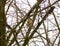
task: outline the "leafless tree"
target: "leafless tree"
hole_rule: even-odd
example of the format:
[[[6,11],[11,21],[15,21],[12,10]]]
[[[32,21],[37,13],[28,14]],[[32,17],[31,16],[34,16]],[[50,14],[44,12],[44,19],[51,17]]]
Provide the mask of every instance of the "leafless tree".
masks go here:
[[[0,46],[60,46],[60,20],[59,22],[60,18],[60,15],[59,17],[60,13],[58,12],[59,10],[60,6],[59,3],[60,5],[59,1],[52,0],[54,1],[50,0],[33,0],[31,3],[31,0],[0,0]]]

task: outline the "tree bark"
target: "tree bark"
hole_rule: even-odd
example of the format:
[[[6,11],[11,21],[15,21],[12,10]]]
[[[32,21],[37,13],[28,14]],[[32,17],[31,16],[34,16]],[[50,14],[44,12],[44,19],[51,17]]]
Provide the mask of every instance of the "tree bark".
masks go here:
[[[6,37],[6,21],[5,8],[6,0],[0,0],[0,46],[7,46]]]

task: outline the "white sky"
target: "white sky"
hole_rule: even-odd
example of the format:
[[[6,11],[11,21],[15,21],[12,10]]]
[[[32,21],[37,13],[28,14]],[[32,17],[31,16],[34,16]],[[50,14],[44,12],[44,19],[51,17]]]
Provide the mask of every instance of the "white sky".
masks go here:
[[[9,17],[7,16],[8,18],[7,18],[7,21],[9,25],[11,25],[11,23],[15,23],[16,22],[16,19],[15,18],[12,18],[12,16],[16,15],[14,13],[15,12],[15,9],[13,7],[10,7],[8,14],[10,14],[10,16]],[[19,8],[23,9],[23,10],[27,11],[27,13],[30,7],[28,5],[22,4],[21,0],[16,0],[16,2],[19,2],[17,4],[19,6]],[[59,7],[60,7],[60,4],[59,7],[56,6],[57,4],[55,6],[56,8],[54,9],[54,12],[58,16],[60,15],[60,8]],[[31,8],[36,3],[36,0],[29,0],[29,2],[31,4]],[[53,37],[54,38],[53,35],[55,35],[55,34],[53,34],[53,32],[50,32],[50,34],[49,34],[49,38],[51,38],[51,40],[53,39],[51,37]],[[25,2],[25,0],[22,0],[23,2],[27,4],[27,2]],[[50,19],[52,18],[52,15],[48,17]],[[35,46],[35,45],[33,45],[33,43],[31,44],[31,46]],[[52,2],[55,2],[51,0],[51,4]],[[58,21],[60,22],[60,17]],[[55,23],[53,22],[54,20],[51,20],[52,22]],[[51,25],[50,26],[51,28],[50,29],[52,29]],[[42,42],[40,46],[42,46]],[[44,33],[43,36],[45,37]],[[25,10],[25,9],[28,9],[28,10]],[[37,43],[37,44],[40,44],[40,43]],[[47,3],[45,5],[47,5]],[[58,9],[57,11],[56,9]],[[52,33],[52,36],[51,36]],[[58,12],[56,13],[56,12]],[[59,13],[57,14],[57,13]],[[6,6],[7,7],[7,6]],[[24,8],[24,9],[23,8]],[[11,12],[12,11],[12,12]],[[51,17],[51,18],[50,17]],[[53,25],[52,25],[53,26]],[[42,26],[41,26],[42,27]],[[35,39],[36,40],[36,39]]]

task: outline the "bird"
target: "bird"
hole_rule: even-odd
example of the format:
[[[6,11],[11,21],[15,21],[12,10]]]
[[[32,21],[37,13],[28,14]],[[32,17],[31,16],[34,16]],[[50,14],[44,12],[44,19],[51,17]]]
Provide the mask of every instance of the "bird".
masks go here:
[[[32,18],[28,18],[28,20],[26,24],[29,28],[32,24],[33,19]],[[48,12],[44,17],[43,19],[45,19],[46,15],[51,14],[53,11],[55,7],[53,5],[48,11]]]
[[[32,25],[32,20],[33,19],[29,18],[26,25],[29,27]]]

